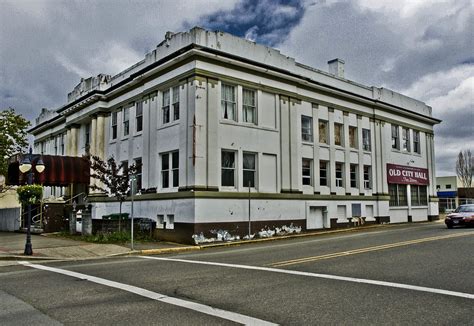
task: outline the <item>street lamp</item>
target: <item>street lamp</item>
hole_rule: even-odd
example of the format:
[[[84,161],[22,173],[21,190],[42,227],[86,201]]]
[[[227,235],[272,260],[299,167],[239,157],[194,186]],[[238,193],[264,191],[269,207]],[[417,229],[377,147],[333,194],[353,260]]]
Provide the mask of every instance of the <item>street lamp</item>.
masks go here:
[[[24,173],[28,173],[27,176],[27,185],[31,185],[33,181],[33,177],[32,162],[33,160],[32,149],[30,146],[29,152],[24,158],[21,162],[19,168],[20,172]],[[25,246],[24,255],[33,255],[31,240],[31,203],[28,203],[28,208],[27,231],[26,242]],[[45,169],[45,166],[41,158],[36,162],[35,168],[38,173],[42,173]]]

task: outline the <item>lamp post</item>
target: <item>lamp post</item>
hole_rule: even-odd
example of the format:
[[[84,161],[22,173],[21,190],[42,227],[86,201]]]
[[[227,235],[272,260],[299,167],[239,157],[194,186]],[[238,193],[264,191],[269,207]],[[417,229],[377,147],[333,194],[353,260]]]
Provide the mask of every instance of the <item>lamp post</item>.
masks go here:
[[[32,164],[33,158],[32,149],[30,146],[29,152],[23,159],[20,164],[19,169],[21,173],[27,173],[27,184],[30,185],[33,183],[33,175]],[[29,201],[28,206],[27,232],[25,248],[24,251],[24,255],[33,255],[31,240],[31,204]],[[35,170],[39,173],[43,173],[45,166],[41,158],[36,162]]]
[[[135,176],[134,174],[130,176],[131,200],[131,249],[133,252],[134,248],[134,193],[136,186],[136,174]]]

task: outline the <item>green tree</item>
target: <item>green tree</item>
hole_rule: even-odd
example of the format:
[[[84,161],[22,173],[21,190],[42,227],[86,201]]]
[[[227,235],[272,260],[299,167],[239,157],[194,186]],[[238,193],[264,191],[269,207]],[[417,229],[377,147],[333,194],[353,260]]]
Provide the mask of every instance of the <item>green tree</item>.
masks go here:
[[[27,129],[30,125],[29,121],[25,119],[22,115],[16,114],[14,108],[9,108],[0,112],[0,175],[7,176],[8,170],[8,158],[17,153],[22,153],[28,147],[27,134]]]
[[[135,163],[130,166],[124,161],[119,164],[115,161],[114,157],[110,157],[107,161],[104,161],[100,158],[96,156],[89,157],[91,171],[91,178],[98,180],[100,183],[95,183],[90,186],[91,189],[102,191],[112,197],[115,197],[119,202],[119,232],[121,228],[122,210],[122,203],[125,201],[129,191],[130,190],[129,185],[130,176],[137,173],[138,166]]]

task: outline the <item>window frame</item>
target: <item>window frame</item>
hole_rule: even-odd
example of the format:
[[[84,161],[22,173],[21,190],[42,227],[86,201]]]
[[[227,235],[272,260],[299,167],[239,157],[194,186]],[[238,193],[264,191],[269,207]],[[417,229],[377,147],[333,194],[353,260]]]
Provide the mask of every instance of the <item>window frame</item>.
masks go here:
[[[170,88],[166,90],[162,91],[161,112],[162,124],[167,124],[171,122],[170,106],[171,100],[171,93]]]
[[[340,162],[335,162],[335,177],[336,187],[344,188],[344,163]],[[338,168],[339,166],[339,170]],[[339,177],[338,175],[339,173]]]
[[[318,123],[319,133],[318,131],[319,138],[319,143],[329,145],[329,122],[326,120],[320,119],[319,118]],[[324,131],[322,134],[321,129],[321,125],[324,125]],[[322,136],[324,136],[324,141],[320,141],[322,140]]]
[[[391,127],[391,148],[393,149],[400,150],[400,137],[399,126],[394,124],[392,124]]]
[[[419,154],[421,154],[420,137],[420,132],[421,131],[413,130],[413,152]]]
[[[364,178],[364,189],[368,190],[372,189],[372,169],[370,165],[364,165],[363,169]]]
[[[406,152],[410,152],[410,129],[405,127],[402,127],[402,150]]]
[[[242,186],[249,188],[248,184],[249,183],[245,184],[246,174],[251,173],[253,174],[253,185],[249,186],[252,188],[257,188],[257,167],[258,165],[257,158],[258,160],[257,153],[251,152],[243,152],[242,155]],[[245,165],[246,161],[244,157],[247,155],[248,156],[253,156],[254,158],[254,165],[253,169],[248,167],[246,169]]]
[[[228,150],[222,149],[221,152],[221,183],[220,181],[221,187],[234,188],[236,187],[236,168],[237,164],[236,159],[236,154],[237,152],[232,150]],[[230,167],[224,167],[223,165],[223,161],[224,153],[227,153],[232,155],[233,159],[232,166]],[[224,184],[223,180],[224,176],[224,170],[233,172],[232,173],[232,185],[230,185]]]
[[[350,164],[350,187],[353,188],[358,188],[358,164]]]
[[[313,186],[313,159],[307,158],[302,158],[302,185],[305,186]],[[305,162],[308,163],[308,166],[305,166]],[[305,171],[309,172],[305,175]],[[309,183],[305,183],[305,179],[307,182]]]
[[[175,151],[171,152],[171,170],[172,184],[173,188],[175,188],[179,187],[179,151]]]
[[[233,85],[225,83],[221,83],[221,118],[227,120],[233,121],[237,121],[237,87]],[[225,94],[224,89],[227,88],[234,90],[232,92],[233,97],[232,100],[225,98]],[[232,118],[229,118],[228,105],[229,104],[230,105],[232,112]]]
[[[328,169],[329,161],[321,160],[319,162],[320,180],[320,186],[324,186],[328,187],[330,185],[329,181],[330,182],[329,178]],[[321,176],[323,175],[322,171],[324,171],[325,176]],[[322,180],[325,180],[325,182],[323,185]]]
[[[170,188],[170,156],[169,158],[170,154],[169,152],[164,152],[166,153],[161,153],[160,157],[161,159],[161,187],[162,189],[166,189]],[[164,169],[165,165],[164,163],[166,163],[166,170],[165,167]]]
[[[362,131],[362,142],[363,150],[366,151],[371,151],[371,130],[369,129],[363,128]]]
[[[112,112],[111,117],[111,140],[116,140],[118,136],[118,111],[114,111],[116,112]]]
[[[408,206],[408,202],[407,185],[401,184],[389,184],[389,194],[390,198],[389,203],[389,207],[406,207]],[[402,194],[404,196],[399,196]],[[404,192],[402,191],[404,188]]]
[[[344,124],[339,123],[335,122],[334,125],[334,142],[335,146],[339,146],[344,147]],[[338,136],[337,129],[339,129],[339,134]],[[339,135],[339,144],[337,141]]]
[[[242,121],[245,123],[257,124],[257,95],[258,95],[256,90],[248,88],[242,88]],[[253,105],[249,105],[246,101],[246,92],[250,92],[254,94],[253,97],[254,102]],[[248,112],[249,110],[254,112],[253,113],[252,117],[253,117],[252,121],[248,121]]]
[[[309,116],[305,115],[301,115],[301,136],[302,142],[314,143],[313,121],[313,118]],[[305,126],[305,124],[309,124],[309,126]]]
[[[137,133],[143,131],[143,100],[142,102],[141,100],[136,102],[135,111],[136,112],[135,116],[136,122],[135,129]]]
[[[353,149],[358,149],[358,128],[355,126],[349,126],[349,147]],[[352,134],[352,138],[351,136]]]
[[[122,115],[123,133],[123,137],[128,137],[130,133],[130,107],[126,106],[128,107],[124,107],[122,111]]]
[[[142,169],[143,165],[142,158],[140,157],[134,159],[134,163],[136,166],[136,171],[137,171],[135,175],[136,177],[137,192],[141,192],[142,186]]]
[[[180,119],[180,86],[178,85],[173,87],[172,88],[172,94],[171,105],[173,108],[173,121],[176,121]]]

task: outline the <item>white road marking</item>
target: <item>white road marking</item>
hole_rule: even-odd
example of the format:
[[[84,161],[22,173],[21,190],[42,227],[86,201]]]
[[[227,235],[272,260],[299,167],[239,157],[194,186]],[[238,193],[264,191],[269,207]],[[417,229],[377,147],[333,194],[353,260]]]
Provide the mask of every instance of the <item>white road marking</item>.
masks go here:
[[[189,301],[167,296],[138,287],[84,274],[67,270],[35,264],[23,261],[19,261],[18,263],[28,267],[57,273],[85,280],[110,287],[126,291],[151,299],[196,311],[202,313],[246,325],[278,325],[273,323],[259,319],[236,313]]]
[[[264,267],[247,265],[233,264],[212,262],[198,261],[179,259],[144,256],[138,256],[142,258],[165,261],[177,262],[206,265],[252,270],[272,272],[294,275],[311,277],[343,281],[375,285],[396,288],[406,289],[416,291],[432,293],[458,297],[469,299],[474,299],[474,294],[465,293],[433,288],[398,283],[365,279],[340,276],[334,275],[315,273],[298,271]]]

